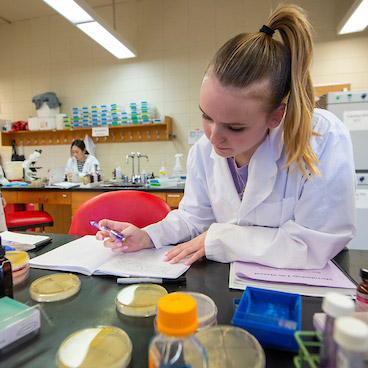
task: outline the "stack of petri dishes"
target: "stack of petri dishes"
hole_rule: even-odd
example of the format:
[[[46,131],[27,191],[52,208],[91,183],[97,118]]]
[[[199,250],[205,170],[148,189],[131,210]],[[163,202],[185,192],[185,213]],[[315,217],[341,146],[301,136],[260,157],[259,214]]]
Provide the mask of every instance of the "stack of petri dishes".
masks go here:
[[[198,322],[198,327],[197,331],[201,331],[217,325],[217,313],[218,309],[215,303],[211,298],[204,294],[196,292],[186,291],[177,292],[181,294],[186,294],[192,296],[196,301],[197,312]],[[157,334],[159,333],[156,326],[156,318],[154,324],[155,333]],[[175,292],[169,294],[175,294]]]
[[[29,273],[29,257],[27,252],[23,251],[7,251],[5,257],[10,261],[12,268],[12,272],[13,284],[14,286],[20,284],[25,281],[28,277]]]
[[[204,294],[196,292],[186,291],[185,291],[179,293],[187,294],[193,297],[196,301],[197,305],[198,327],[198,331],[204,330],[217,325],[217,314],[218,310],[216,304],[211,298]]]

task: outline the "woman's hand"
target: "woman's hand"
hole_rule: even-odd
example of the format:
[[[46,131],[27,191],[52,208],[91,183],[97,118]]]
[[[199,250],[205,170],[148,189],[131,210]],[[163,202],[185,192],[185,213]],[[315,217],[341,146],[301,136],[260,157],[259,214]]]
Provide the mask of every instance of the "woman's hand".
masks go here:
[[[140,250],[146,248],[153,248],[154,244],[149,236],[146,232],[129,223],[115,221],[104,219],[99,222],[99,225],[102,227],[107,226],[108,228],[113,229],[119,232],[123,233],[126,240],[123,242],[115,238],[110,238],[108,231],[101,231],[97,232],[96,237],[99,240],[104,240],[104,247],[109,248],[114,252],[132,252]]]
[[[1,199],[3,207],[4,209],[6,207],[7,203],[4,197],[1,197]]]
[[[200,235],[187,242],[179,244],[172,249],[166,253],[164,260],[169,261],[173,264],[178,262],[187,257],[190,256],[190,258],[184,262],[185,265],[191,265],[201,257],[205,256],[205,243],[206,231]]]

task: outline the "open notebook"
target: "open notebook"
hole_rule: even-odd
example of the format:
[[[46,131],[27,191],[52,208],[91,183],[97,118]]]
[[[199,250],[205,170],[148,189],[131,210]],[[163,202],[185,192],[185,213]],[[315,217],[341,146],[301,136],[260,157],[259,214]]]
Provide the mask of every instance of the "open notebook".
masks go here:
[[[142,277],[152,277],[174,279],[183,274],[189,267],[183,263],[172,264],[163,261],[164,255],[170,247],[169,246],[158,249],[152,248],[129,253],[113,253],[110,249],[103,247],[103,242],[96,239],[95,236],[88,235],[76,240],[75,240],[41,255],[31,259],[29,263],[31,267],[36,268],[74,272],[89,275],[111,275],[125,277],[133,276]]]

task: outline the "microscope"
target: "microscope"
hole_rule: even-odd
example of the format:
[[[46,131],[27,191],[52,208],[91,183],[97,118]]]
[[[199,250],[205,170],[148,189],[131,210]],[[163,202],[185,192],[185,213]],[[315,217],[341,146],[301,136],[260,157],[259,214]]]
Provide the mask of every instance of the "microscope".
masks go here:
[[[42,150],[35,150],[29,157],[27,160],[23,161],[22,165],[23,169],[24,181],[29,182],[31,182],[35,180],[40,179],[37,175],[37,169],[40,169],[40,167],[36,167],[34,166],[41,154]]]

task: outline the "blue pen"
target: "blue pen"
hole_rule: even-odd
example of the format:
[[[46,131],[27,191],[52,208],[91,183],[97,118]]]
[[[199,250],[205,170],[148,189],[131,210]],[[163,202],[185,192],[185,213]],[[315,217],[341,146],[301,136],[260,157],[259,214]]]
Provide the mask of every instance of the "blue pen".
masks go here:
[[[102,227],[96,222],[94,221],[90,221],[90,224],[95,227],[102,231],[106,231],[109,233],[110,237],[111,235],[115,237],[121,241],[125,241],[125,239],[124,235],[115,230],[111,229],[106,226]]]

